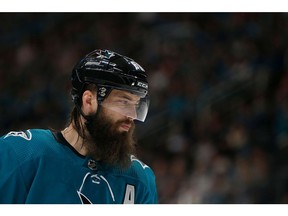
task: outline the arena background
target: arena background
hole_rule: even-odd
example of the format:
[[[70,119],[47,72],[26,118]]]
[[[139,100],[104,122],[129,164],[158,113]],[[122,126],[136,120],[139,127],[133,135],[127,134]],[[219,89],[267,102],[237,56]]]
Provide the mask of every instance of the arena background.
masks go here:
[[[144,67],[149,75],[151,100],[149,113],[145,123],[137,124],[138,156],[152,168],[156,175],[160,204],[194,203],[206,204],[231,203],[240,204],[277,203],[288,203],[288,87],[287,54],[288,14],[284,13],[0,13],[0,135],[12,130],[35,128],[47,128],[62,129],[66,124],[72,105],[70,94],[70,73],[75,63],[85,54],[97,48],[107,48],[132,57]]]

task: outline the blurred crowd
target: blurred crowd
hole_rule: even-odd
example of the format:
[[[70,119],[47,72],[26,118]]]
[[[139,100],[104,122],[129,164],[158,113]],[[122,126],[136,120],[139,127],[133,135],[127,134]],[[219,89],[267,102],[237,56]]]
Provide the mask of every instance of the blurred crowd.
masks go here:
[[[84,55],[97,48],[107,48],[133,58],[145,68],[149,77],[150,107],[146,123],[137,123],[138,157],[148,164],[155,172],[160,203],[213,203],[288,203],[288,73],[287,62],[288,14],[284,13],[30,13],[1,13],[0,20],[0,135],[13,130],[33,128],[45,128],[62,129],[66,125],[72,106],[70,94],[70,74],[75,63]]]

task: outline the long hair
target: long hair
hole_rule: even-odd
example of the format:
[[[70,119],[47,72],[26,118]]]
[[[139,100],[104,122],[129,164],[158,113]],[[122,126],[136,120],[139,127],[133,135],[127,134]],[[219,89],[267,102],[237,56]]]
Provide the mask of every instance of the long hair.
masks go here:
[[[79,110],[78,109],[82,107],[82,95],[85,90],[89,90],[93,92],[97,92],[97,86],[94,84],[87,84],[83,89],[81,96],[81,103],[79,107],[74,106],[70,114],[70,118],[68,122],[68,125],[72,123],[73,128],[77,131],[79,135],[83,140],[87,139],[87,135],[85,132],[85,122],[84,124],[81,120],[81,114]]]

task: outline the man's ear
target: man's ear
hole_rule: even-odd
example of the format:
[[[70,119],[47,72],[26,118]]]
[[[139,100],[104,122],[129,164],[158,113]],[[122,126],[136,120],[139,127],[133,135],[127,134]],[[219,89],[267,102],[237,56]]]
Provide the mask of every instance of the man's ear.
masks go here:
[[[97,97],[96,92],[93,91],[93,92],[89,90],[85,90],[82,96],[82,110],[85,115],[91,115],[96,113],[97,109]]]

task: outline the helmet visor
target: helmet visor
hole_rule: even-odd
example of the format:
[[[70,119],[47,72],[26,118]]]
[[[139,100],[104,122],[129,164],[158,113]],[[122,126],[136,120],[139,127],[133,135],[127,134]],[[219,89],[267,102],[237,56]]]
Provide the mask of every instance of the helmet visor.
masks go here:
[[[141,98],[139,96],[129,93],[124,93],[121,90],[122,94],[117,94],[111,95],[111,92],[110,94],[107,98],[100,103],[101,106],[124,116],[131,118],[134,120],[138,120],[142,122],[144,122],[146,118],[148,112],[149,104],[149,97],[147,94],[145,97]]]

